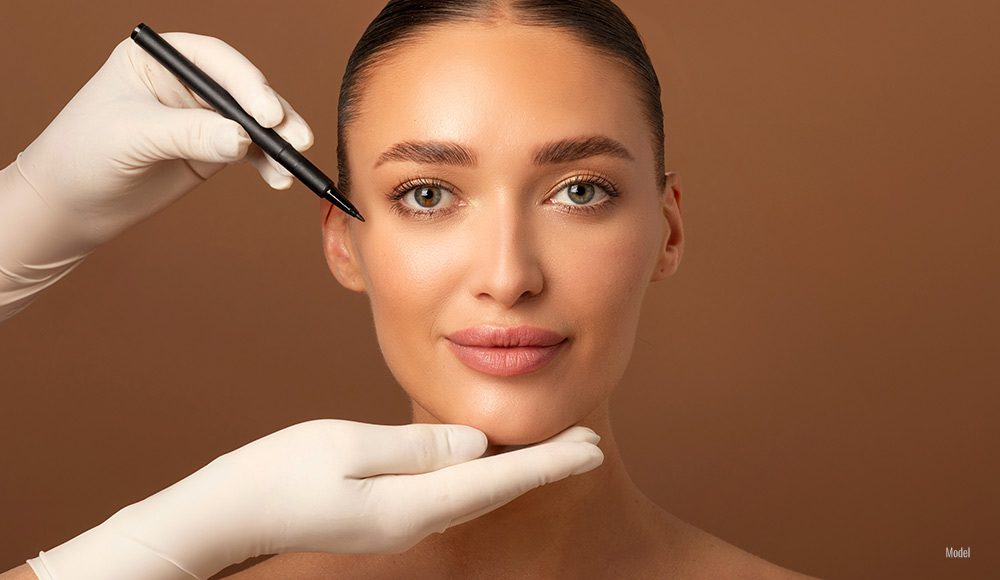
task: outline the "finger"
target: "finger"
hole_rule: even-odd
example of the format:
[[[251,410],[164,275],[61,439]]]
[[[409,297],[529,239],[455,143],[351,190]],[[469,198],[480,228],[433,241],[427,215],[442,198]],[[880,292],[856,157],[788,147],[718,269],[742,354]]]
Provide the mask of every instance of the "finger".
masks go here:
[[[275,162],[268,156],[254,143],[248,152],[244,160],[255,168],[267,184],[274,189],[283,190],[290,188],[294,182],[294,179],[286,169]]]
[[[567,441],[586,442],[595,445],[600,441],[601,437],[595,432],[589,428],[582,426],[573,426],[548,439],[537,445],[559,441]],[[516,498],[518,496],[514,496],[500,501],[485,507],[472,513],[454,519],[447,527],[448,528],[456,526],[479,517],[502,506]],[[509,452],[525,448],[530,446],[507,446],[503,452]],[[581,473],[590,469],[584,469]]]
[[[444,529],[449,529],[475,519],[507,504],[516,499],[516,496],[491,505],[467,515],[453,519]]]
[[[305,121],[288,103],[282,96],[277,96],[285,110],[284,120],[273,129],[298,151],[304,151],[313,145],[313,134],[311,129]],[[258,146],[246,159],[261,175],[273,189],[288,189],[294,182],[289,171],[275,160],[261,151]]]
[[[377,486],[385,486],[386,493],[378,495],[386,501],[394,501],[403,496],[411,504],[398,509],[412,511],[414,502],[418,503],[427,527],[426,532],[442,532],[452,525],[456,525],[487,513],[538,487],[593,469],[603,463],[604,455],[598,447],[588,442],[556,441],[446,467],[433,472],[416,475],[374,479]]]
[[[501,448],[498,453],[504,453],[536,445],[559,441],[589,442],[595,445],[600,441],[601,437],[590,428],[580,425],[574,425],[547,439],[535,443],[523,445],[511,445]]]
[[[343,449],[365,449],[364,456],[353,457],[344,471],[346,477],[363,478],[383,474],[421,474],[468,461],[481,456],[487,447],[487,438],[481,431],[469,426],[457,424],[430,424],[382,425],[362,423],[350,430],[351,436],[364,437],[355,445],[345,444]]]
[[[232,95],[240,105],[264,127],[274,127],[284,120],[284,109],[276,93],[268,84],[265,76],[251,61],[238,51],[223,41],[214,37],[182,32],[168,32],[160,35]],[[203,107],[212,108],[196,95],[194,96]]]
[[[275,93],[276,97],[282,105],[284,110],[284,120],[273,129],[277,132],[297,150],[301,152],[309,149],[314,144],[314,135],[309,125],[299,113],[279,94]]]
[[[159,107],[149,112],[143,123],[136,123],[134,129],[136,154],[144,161],[171,159],[183,159],[219,163],[233,162],[245,156],[251,143],[250,138],[239,124],[206,109],[177,109],[166,107]]]
[[[453,519],[450,523],[445,526],[445,529],[470,521],[507,504],[520,496],[514,495],[503,499],[482,509],[477,510],[469,514]],[[578,475],[594,469],[603,463],[604,456],[602,451],[593,443],[600,457],[599,459],[594,459],[571,472],[570,475]],[[552,480],[564,479],[562,477]]]
[[[565,430],[537,444],[559,441],[576,441],[581,442],[585,441],[596,445],[601,439],[599,435],[590,428],[580,425],[573,425]]]
[[[283,97],[275,93],[285,110],[285,119],[273,129],[286,141],[298,151],[304,151],[313,145],[313,134],[307,123]],[[243,159],[254,167],[268,185],[275,189],[288,189],[294,182],[292,174],[279,163],[266,154],[258,147],[252,147],[250,153]]]
[[[291,106],[285,99],[276,93],[277,97],[284,108],[284,120],[273,129],[298,151],[305,151],[313,145],[313,134],[311,129],[305,121]],[[287,178],[292,176],[288,170],[268,155],[264,155],[263,159],[276,170],[278,174]],[[281,190],[288,187],[280,187]]]

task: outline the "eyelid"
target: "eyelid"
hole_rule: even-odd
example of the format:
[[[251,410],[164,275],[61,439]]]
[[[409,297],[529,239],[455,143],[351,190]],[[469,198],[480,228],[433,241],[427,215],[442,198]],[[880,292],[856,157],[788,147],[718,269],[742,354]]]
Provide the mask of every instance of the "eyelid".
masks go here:
[[[416,187],[437,187],[445,189],[454,193],[455,189],[445,182],[437,178],[431,177],[416,176],[416,177],[407,178],[398,185],[386,193],[386,198],[391,201],[395,201],[402,198],[404,195]]]
[[[609,197],[616,197],[620,194],[620,190],[616,183],[609,177],[597,172],[589,170],[585,170],[570,177],[560,182],[555,189],[557,193],[567,186],[578,183],[595,183],[606,191]]]

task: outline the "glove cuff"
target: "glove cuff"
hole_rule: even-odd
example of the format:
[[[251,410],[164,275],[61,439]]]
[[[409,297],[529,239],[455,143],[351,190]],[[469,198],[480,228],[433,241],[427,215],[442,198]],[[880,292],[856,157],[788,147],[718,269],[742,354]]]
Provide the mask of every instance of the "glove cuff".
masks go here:
[[[133,580],[140,578],[147,580],[189,580],[193,578],[204,580],[210,576],[198,576],[139,540],[124,533],[116,524],[116,518],[120,517],[125,508],[103,523],[47,551],[41,551],[37,557],[25,561],[41,580]]]

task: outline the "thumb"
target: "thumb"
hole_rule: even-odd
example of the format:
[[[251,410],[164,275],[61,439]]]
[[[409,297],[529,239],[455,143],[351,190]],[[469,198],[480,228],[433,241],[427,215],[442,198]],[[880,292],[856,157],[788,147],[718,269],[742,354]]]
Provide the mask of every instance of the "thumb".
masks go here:
[[[242,159],[246,154],[251,141],[250,137],[239,124],[212,111],[200,108],[184,108],[158,107],[152,117],[143,124],[141,132],[143,143],[155,159],[184,159],[207,162],[228,163]]]
[[[430,473],[386,480],[383,484],[390,499],[409,497],[409,511],[422,514],[430,529],[439,533],[450,527],[474,519],[506,504],[532,489],[594,469],[604,461],[603,451],[594,443],[574,441],[566,439],[544,443],[452,466]]]
[[[487,448],[487,438],[483,432],[473,427],[459,424],[425,424],[383,425],[363,423],[356,423],[351,426],[353,439],[363,445],[363,453],[356,454],[350,466],[345,469],[345,476],[363,478],[383,474],[418,474],[433,471],[480,457]]]

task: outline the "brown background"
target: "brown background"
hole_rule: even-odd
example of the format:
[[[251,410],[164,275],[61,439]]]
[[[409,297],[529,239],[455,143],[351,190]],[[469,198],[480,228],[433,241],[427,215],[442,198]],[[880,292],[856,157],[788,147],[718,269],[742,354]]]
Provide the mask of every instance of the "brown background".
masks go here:
[[[650,288],[632,364],[612,403],[616,432],[635,483],[664,508],[725,540],[781,565],[828,578],[983,578],[1000,568],[998,556],[998,326],[997,157],[1000,147],[997,11],[989,2],[638,1],[620,0],[645,40],[664,87],[668,168],[680,172],[687,248],[677,275]],[[393,425],[409,421],[406,400],[381,359],[365,297],[342,289],[326,268],[320,249],[318,199],[298,183],[289,191],[270,190],[249,165],[235,165],[169,208],[103,247],[25,311],[0,327],[0,503],[0,570],[14,567],[189,474],[222,453],[296,422],[325,416]],[[310,158],[334,176],[337,91],[348,53],[383,2],[107,2],[95,4],[6,0],[0,18],[0,73],[3,77],[0,159],[6,165],[42,130],[140,20],[161,32],[182,31],[218,36],[246,54],[309,121],[317,137]],[[972,560],[945,560],[945,547],[971,546]]]

